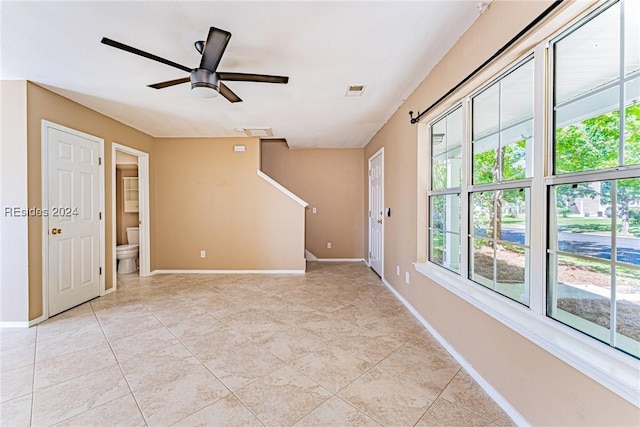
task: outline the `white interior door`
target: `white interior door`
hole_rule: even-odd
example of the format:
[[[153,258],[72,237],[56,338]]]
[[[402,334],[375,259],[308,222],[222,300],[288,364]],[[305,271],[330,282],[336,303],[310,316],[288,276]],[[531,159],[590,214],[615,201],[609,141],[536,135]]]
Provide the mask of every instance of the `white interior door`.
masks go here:
[[[98,296],[100,292],[100,198],[99,159],[101,146],[99,142],[48,126],[47,131],[47,185],[48,253],[48,306],[49,316],[54,315]]]
[[[383,214],[383,152],[380,152],[370,159],[369,164],[369,223],[370,227],[369,240],[369,263],[371,267],[376,273],[382,277],[383,273]]]

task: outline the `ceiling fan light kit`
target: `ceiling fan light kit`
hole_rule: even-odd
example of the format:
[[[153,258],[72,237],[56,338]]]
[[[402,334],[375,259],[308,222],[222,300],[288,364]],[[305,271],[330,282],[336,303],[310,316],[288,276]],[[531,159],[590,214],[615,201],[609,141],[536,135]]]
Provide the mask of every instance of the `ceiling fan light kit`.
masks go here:
[[[217,74],[206,69],[195,69],[190,72],[191,89],[191,93],[197,97],[208,98],[216,97],[219,92],[219,78]]]
[[[229,101],[233,103],[243,101],[221,81],[239,81],[284,84],[288,83],[288,77],[268,75],[227,72],[218,72],[217,68],[231,37],[231,33],[211,26],[206,41],[195,41],[195,48],[202,55],[199,67],[192,69],[161,57],[104,37],[102,38],[101,43],[119,49],[156,61],[190,73],[189,77],[176,79],[149,85],[152,89],[160,89],[184,83],[190,82],[192,94],[205,98],[212,98],[220,94]]]

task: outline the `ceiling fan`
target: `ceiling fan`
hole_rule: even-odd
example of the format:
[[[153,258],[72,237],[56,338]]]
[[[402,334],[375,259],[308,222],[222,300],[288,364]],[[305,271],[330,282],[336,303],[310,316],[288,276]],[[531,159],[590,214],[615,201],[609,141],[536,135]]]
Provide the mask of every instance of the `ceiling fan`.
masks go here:
[[[243,101],[233,92],[222,81],[239,81],[288,84],[288,77],[256,74],[225,72],[218,72],[217,67],[231,37],[231,33],[211,26],[206,41],[195,41],[195,48],[202,56],[200,64],[198,68],[193,69],[122,43],[103,37],[101,43],[168,65],[190,73],[188,77],[152,84],[147,86],[156,89],[160,89],[183,83],[191,82],[192,93],[202,97],[214,97],[219,93],[232,103]]]

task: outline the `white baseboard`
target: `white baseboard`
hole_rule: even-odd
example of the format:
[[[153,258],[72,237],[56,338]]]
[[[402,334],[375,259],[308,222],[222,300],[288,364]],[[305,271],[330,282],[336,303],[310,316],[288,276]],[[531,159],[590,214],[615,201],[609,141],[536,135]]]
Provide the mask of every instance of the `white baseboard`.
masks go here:
[[[307,272],[304,270],[154,270],[150,275],[161,274],[304,274]]]
[[[410,312],[427,330],[455,359],[465,370],[480,386],[512,419],[518,426],[526,426],[530,425],[518,411],[496,390],[450,345],[420,314],[400,293],[396,291],[390,283],[383,278],[382,281],[385,285],[403,304]]]
[[[309,251],[305,249],[305,257],[307,261],[318,261],[318,258],[313,254]]]
[[[317,258],[318,263],[319,262],[365,262],[365,260],[361,258]]]
[[[26,321],[1,321],[0,324],[0,328],[27,328],[30,326],[30,322]]]

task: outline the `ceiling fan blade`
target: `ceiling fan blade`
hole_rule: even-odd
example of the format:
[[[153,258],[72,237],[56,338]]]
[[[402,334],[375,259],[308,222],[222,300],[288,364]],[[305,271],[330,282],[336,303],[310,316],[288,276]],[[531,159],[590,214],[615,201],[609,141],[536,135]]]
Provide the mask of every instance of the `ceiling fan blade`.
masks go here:
[[[241,81],[254,82],[275,83],[284,84],[288,83],[289,78],[284,76],[278,76],[255,74],[240,73],[226,72],[220,72],[218,73],[220,80],[229,81]]]
[[[215,72],[231,36],[231,33],[211,26],[205,45],[200,65],[201,70],[203,68],[213,72]]]
[[[234,92],[221,82],[219,82],[219,93],[232,103],[241,102],[242,102],[242,98],[241,100]]]
[[[160,57],[141,50],[107,38],[103,36],[101,43],[138,55],[173,67],[190,73],[192,69]]]
[[[190,82],[190,77],[185,77],[187,78],[183,78],[162,82],[150,85],[148,85],[148,87],[156,89],[160,89],[180,84]]]

